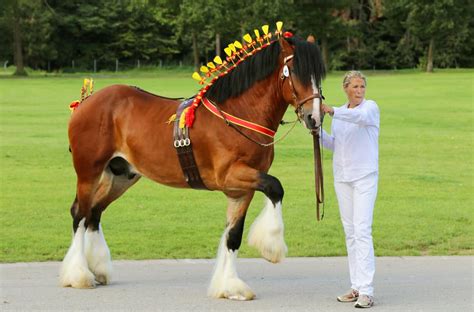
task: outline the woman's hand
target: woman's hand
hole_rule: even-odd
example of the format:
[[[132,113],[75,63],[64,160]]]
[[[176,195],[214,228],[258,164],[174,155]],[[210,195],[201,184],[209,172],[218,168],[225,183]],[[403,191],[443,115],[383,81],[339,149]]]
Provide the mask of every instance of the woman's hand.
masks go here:
[[[333,116],[334,112],[333,108],[332,107],[325,104],[321,104],[322,106],[322,110],[325,114],[327,113],[331,116]]]

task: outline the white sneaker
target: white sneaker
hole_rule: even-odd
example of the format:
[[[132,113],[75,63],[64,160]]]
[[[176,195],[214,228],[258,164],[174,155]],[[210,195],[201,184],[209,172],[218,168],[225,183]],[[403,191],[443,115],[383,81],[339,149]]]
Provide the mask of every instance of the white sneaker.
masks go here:
[[[357,290],[351,289],[349,292],[343,295],[337,297],[337,300],[340,302],[356,302],[359,296],[359,292]]]
[[[372,307],[374,303],[374,299],[373,296],[369,296],[363,294],[359,296],[356,303],[355,303],[354,307],[359,308],[368,308]]]

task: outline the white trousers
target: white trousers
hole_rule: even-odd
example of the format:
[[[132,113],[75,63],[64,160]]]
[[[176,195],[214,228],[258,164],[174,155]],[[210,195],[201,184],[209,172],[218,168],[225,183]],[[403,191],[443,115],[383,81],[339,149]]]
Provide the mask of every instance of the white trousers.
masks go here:
[[[355,181],[349,182],[335,182],[335,189],[339,205],[341,220],[344,228],[350,273],[351,288],[357,290],[362,294],[373,296],[374,291],[373,286],[373,281],[375,270],[374,247],[373,249],[372,231],[373,211],[377,193],[378,177],[378,173],[376,172]]]

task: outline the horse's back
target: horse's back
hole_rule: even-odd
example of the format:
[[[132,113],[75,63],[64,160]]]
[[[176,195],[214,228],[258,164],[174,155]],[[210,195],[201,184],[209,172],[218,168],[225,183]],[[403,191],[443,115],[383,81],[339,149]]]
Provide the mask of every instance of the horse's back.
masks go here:
[[[173,124],[168,122],[169,118],[174,114],[180,101],[173,99],[157,96],[137,88],[123,85],[113,85],[98,91],[81,103],[72,116],[69,125],[69,139],[76,171],[80,171],[79,167],[87,167],[96,166],[99,171],[113,157],[120,155],[136,168],[140,173],[154,180],[161,182],[163,174],[169,175],[170,170],[179,172],[179,167],[172,141]],[[183,178],[179,176],[178,182],[172,182],[181,186]],[[169,165],[165,168],[161,168],[164,163]],[[160,171],[153,167],[160,166]]]
[[[153,120],[158,123],[162,121],[166,121],[176,110],[179,101],[173,99],[157,96],[134,87],[123,85],[112,85],[98,91],[91,96],[84,100],[74,112],[69,123],[69,136],[71,140],[76,135],[82,135],[86,132],[94,132],[101,135],[107,135],[110,126],[118,122],[125,123],[129,122],[134,123],[138,126],[143,126],[144,120]]]

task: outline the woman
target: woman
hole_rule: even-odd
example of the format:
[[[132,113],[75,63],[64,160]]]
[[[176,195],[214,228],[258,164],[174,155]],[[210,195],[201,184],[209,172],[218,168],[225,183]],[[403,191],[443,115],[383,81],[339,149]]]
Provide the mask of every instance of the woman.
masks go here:
[[[341,220],[344,228],[350,273],[351,290],[347,293],[336,298],[341,302],[356,302],[354,307],[363,308],[370,308],[373,304],[373,279],[375,271],[374,251],[372,237],[372,229],[373,211],[377,193],[378,175],[378,144],[380,117],[378,106],[374,101],[365,99],[366,79],[360,71],[349,71],[343,79],[343,87],[348,99],[347,103],[340,107],[332,107],[322,104],[323,111],[333,117],[330,135],[323,130],[322,141],[324,147],[333,151],[333,168],[335,189],[339,205]]]

